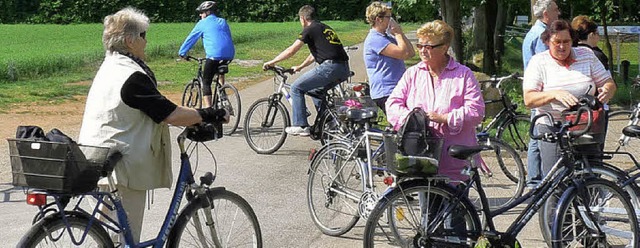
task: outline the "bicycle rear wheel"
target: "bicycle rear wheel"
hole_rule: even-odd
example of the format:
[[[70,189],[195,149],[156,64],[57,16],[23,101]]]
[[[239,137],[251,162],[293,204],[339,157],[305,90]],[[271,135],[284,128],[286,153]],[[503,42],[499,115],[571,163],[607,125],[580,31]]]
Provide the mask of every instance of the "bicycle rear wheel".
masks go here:
[[[193,78],[192,82],[191,82],[186,85],[182,95],[181,105],[186,107],[193,108],[201,108],[202,106],[202,96],[201,85],[199,81]]]
[[[479,154],[483,161],[478,161],[479,173],[481,177],[482,186],[486,194],[490,209],[494,210],[506,206],[522,195],[525,184],[525,171],[523,163],[518,154],[513,148],[501,141],[490,137],[489,143],[493,149],[484,151]],[[479,210],[480,207],[480,199],[473,190],[469,197]],[[479,144],[487,144],[487,140],[480,140]]]
[[[312,219],[318,228],[325,234],[333,236],[339,236],[349,231],[356,223],[359,219],[359,204],[364,192],[363,173],[359,162],[351,148],[345,144],[339,143],[332,143],[322,148],[311,162],[307,191],[307,198],[308,206]]]
[[[605,144],[604,151],[614,151],[619,148],[619,152],[629,152],[637,158],[640,158],[640,140],[633,138],[629,138],[625,143],[621,145],[621,138],[624,138],[622,132],[623,128],[633,123],[632,117],[633,112],[629,110],[618,110],[620,111],[615,111],[608,114],[608,120]],[[615,155],[614,159],[617,165],[624,169],[629,169],[635,166],[627,156],[621,155]]]
[[[221,189],[209,191],[207,197],[211,205],[211,211],[208,213],[204,212],[207,211],[200,202],[193,202],[188,205],[179,216],[173,229],[169,235],[167,242],[167,247],[246,247],[259,248],[263,246],[261,232],[258,220],[252,208],[243,198],[236,194],[226,190]],[[206,214],[210,214],[213,220],[212,225],[207,223]]]
[[[367,222],[364,233],[364,247],[373,247],[378,246],[387,247],[391,246],[404,247],[468,247],[475,243],[481,232],[481,223],[475,209],[467,198],[457,198],[454,188],[439,182],[429,182],[424,179],[418,179],[403,182],[382,197],[372,212]],[[458,203],[447,212],[447,208],[456,201]]]
[[[629,199],[629,195],[614,183],[603,179],[595,178],[590,178],[583,181],[583,185],[572,186],[561,196],[552,227],[552,233],[553,247],[640,247],[638,228],[638,222],[635,211]]]
[[[241,100],[237,88],[230,84],[225,84],[219,89],[218,102],[218,107],[226,109],[230,115],[229,123],[223,124],[224,135],[229,135],[233,134],[237,129],[240,121],[241,111]]]
[[[108,234],[98,222],[94,220],[90,227],[86,232],[86,237],[82,241],[82,237],[89,224],[89,219],[85,217],[73,216],[70,215],[66,217],[67,225],[59,214],[48,216],[32,226],[26,234],[22,238],[16,247],[105,247],[109,248],[114,246],[113,242]]]
[[[261,98],[252,104],[249,108],[245,117],[243,129],[246,141],[253,151],[259,154],[270,154],[276,151],[283,145],[287,135],[284,129],[290,125],[290,119],[289,114],[285,106],[280,102],[273,102],[268,98]]]

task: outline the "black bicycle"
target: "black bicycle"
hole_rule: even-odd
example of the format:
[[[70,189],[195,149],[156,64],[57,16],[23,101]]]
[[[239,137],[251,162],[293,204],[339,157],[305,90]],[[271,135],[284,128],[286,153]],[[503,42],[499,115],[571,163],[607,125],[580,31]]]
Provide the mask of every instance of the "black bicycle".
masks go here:
[[[289,91],[290,86],[287,82],[288,77],[294,73],[292,69],[286,69],[280,66],[275,66],[266,69],[274,72],[274,91],[270,96],[259,99],[250,106],[246,114],[244,125],[245,138],[249,146],[258,154],[270,154],[276,151],[283,145],[287,135],[285,128],[291,126],[291,122],[288,110],[283,102],[283,98],[290,102],[291,98]],[[310,137],[314,140],[321,140],[323,145],[329,140],[333,139],[335,135],[342,132],[340,129],[341,124],[334,109],[334,100],[345,95],[344,90],[339,82],[335,82],[323,88],[323,89],[307,92],[308,95],[321,100],[320,107],[316,116],[313,124],[310,128]]]
[[[518,111],[518,104],[513,102],[507,94],[508,90],[505,90],[505,83],[511,81],[519,82],[514,87],[521,87],[522,79],[517,72],[510,75],[501,77],[493,77],[488,80],[479,81],[479,84],[484,85],[488,87],[497,89],[499,93],[499,99],[485,100],[485,105],[489,108],[494,105],[498,105],[500,110],[491,120],[488,124],[478,126],[478,133],[488,133],[492,136],[508,144],[522,155],[526,155],[528,142],[528,136],[527,132],[530,124],[530,115],[522,113]]]
[[[219,76],[228,73],[228,64],[223,64],[218,67],[218,70],[214,76],[213,81],[215,84],[211,86],[214,93],[212,100],[212,103],[216,103],[215,107],[226,109],[230,115],[229,123],[223,124],[223,130],[225,135],[232,135],[237,129],[240,121],[241,111],[241,101],[238,89],[234,86],[227,83],[220,85]],[[182,106],[193,108],[202,108],[203,104],[203,93],[202,89],[203,85],[203,65],[207,58],[199,58],[188,56],[184,60],[198,62],[198,67],[196,75],[185,87],[183,93],[181,102]]]
[[[551,226],[551,247],[640,247],[640,241],[638,220],[628,194],[615,183],[589,173],[574,173],[589,167],[577,158],[580,154],[573,149],[572,142],[588,132],[592,124],[592,114],[590,108],[582,107],[578,110],[578,116],[588,114],[588,122],[585,128],[579,131],[569,131],[569,128],[578,125],[579,117],[574,122],[556,123],[550,114],[539,115],[534,118],[533,123],[543,117],[549,118],[560,131],[533,136],[533,128],[528,129],[532,138],[559,143],[561,150],[561,157],[542,181],[536,188],[504,207],[496,210],[490,210],[477,167],[471,162],[465,171],[469,176],[471,181],[451,183],[448,178],[435,176],[427,177],[419,177],[401,182],[382,197],[372,212],[365,228],[364,239],[364,247],[384,246],[419,247],[469,247],[478,245],[482,247],[521,247],[516,236],[553,193],[562,190]],[[492,218],[510,210],[528,200],[530,202],[504,233],[497,231]],[[473,156],[483,150],[493,149],[487,146],[463,146],[455,145],[449,148],[449,155],[456,158],[470,161]],[[472,186],[476,189],[481,201],[481,209],[477,210],[467,197]],[[480,221],[479,212],[484,218],[484,222]]]

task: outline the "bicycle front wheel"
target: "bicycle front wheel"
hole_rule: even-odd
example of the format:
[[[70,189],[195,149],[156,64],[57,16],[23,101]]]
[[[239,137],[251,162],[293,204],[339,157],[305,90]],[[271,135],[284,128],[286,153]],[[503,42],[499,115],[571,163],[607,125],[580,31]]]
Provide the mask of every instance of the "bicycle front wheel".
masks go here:
[[[287,135],[284,129],[290,125],[290,119],[289,114],[285,106],[280,102],[273,102],[268,98],[261,98],[252,104],[249,108],[246,114],[243,127],[246,141],[253,151],[259,154],[271,154],[279,149],[283,145]]]
[[[496,135],[497,138],[502,141],[509,145],[516,150],[519,154],[521,158],[526,158],[528,148],[529,136],[528,132],[529,132],[530,121],[531,119],[529,115],[518,114],[502,123],[498,129]]]
[[[202,96],[201,85],[199,81],[193,78],[192,82],[191,82],[186,85],[182,95],[181,105],[186,107],[193,108],[201,108],[202,106]]]
[[[477,161],[481,178],[482,186],[486,194],[490,209],[494,210],[506,206],[522,195],[524,189],[525,175],[525,171],[523,163],[517,152],[512,147],[501,141],[490,137],[489,144],[493,149],[480,152],[481,161]],[[478,196],[472,192],[469,197],[479,209],[480,207],[480,200]],[[479,144],[487,144],[487,140],[480,140]]]
[[[545,202],[539,210],[538,213],[540,229],[547,244],[551,247],[551,227],[553,223],[554,215],[558,207],[558,201],[566,189],[566,186],[562,186],[557,189],[554,192]],[[591,161],[588,169],[579,170],[575,172],[577,176],[592,174],[599,178],[614,182],[624,182],[629,179],[628,175],[623,171],[616,167],[607,163]],[[622,188],[630,196],[631,202],[637,209],[640,209],[640,204],[638,200],[638,197],[640,193],[640,188],[632,181],[630,184],[626,185]]]
[[[240,121],[241,111],[241,101],[239,93],[236,87],[230,84],[225,84],[219,89],[218,102],[219,108],[223,108],[227,110],[230,115],[229,123],[223,124],[224,135],[229,135],[233,134],[237,129]]]
[[[94,220],[90,228],[86,230],[89,225],[90,219],[84,217],[70,216],[66,217],[67,225],[64,219],[57,214],[46,217],[41,220],[30,228],[28,232],[22,238],[16,247],[105,247],[109,248],[114,246],[113,242],[108,234],[96,219]],[[86,231],[86,237],[82,239]]]
[[[325,113],[322,119],[322,130],[320,135],[320,139],[322,146],[334,140],[341,140],[345,138],[345,134],[346,132],[335,111],[328,109],[330,110],[325,110]]]
[[[355,225],[359,218],[359,203],[364,191],[363,174],[359,161],[355,157],[351,149],[345,144],[337,143],[333,143],[324,147],[318,153],[311,162],[307,191],[307,196],[308,206],[312,219],[318,228],[325,234],[333,236],[338,236],[347,232]]]
[[[232,192],[223,189],[217,190],[209,191],[208,198],[210,202],[210,211],[203,207],[202,203],[198,202],[194,202],[188,205],[179,216],[174,227],[169,236],[167,243],[167,247],[244,247],[259,248],[263,246],[261,232],[257,217],[249,204],[240,196]],[[208,223],[206,215],[210,215],[212,223]]]
[[[570,187],[561,197],[552,227],[552,235],[553,247],[640,247],[637,216],[629,199],[629,195],[614,183],[603,179],[595,178],[590,178],[583,181],[582,185]]]
[[[372,212],[367,222],[364,233],[364,247],[432,247],[470,247],[478,238],[482,229],[480,220],[472,204],[465,198],[457,198],[453,188],[440,182],[430,182],[424,179],[417,179],[400,183],[397,187],[382,197]]]

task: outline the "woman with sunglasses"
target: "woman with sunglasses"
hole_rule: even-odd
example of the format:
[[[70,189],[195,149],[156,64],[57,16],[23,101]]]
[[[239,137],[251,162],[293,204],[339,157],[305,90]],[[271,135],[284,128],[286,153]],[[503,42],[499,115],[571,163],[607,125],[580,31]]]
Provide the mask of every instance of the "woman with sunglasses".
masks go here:
[[[405,70],[404,60],[411,58],[416,54],[413,47],[400,26],[392,17],[391,12],[391,6],[374,0],[366,9],[366,21],[371,25],[371,29],[364,42],[364,61],[371,88],[371,97],[386,115],[385,103],[389,95],[396,85]]]
[[[389,97],[386,104],[388,121],[396,130],[401,127],[410,111],[417,107],[422,108],[427,114],[429,118],[429,125],[434,135],[444,139],[443,148],[454,144],[467,145],[477,145],[475,127],[483,120],[485,107],[483,98],[477,81],[472,71],[467,67],[455,61],[448,53],[454,32],[450,26],[441,20],[437,20],[425,24],[417,30],[418,43],[416,44],[421,60],[418,64],[408,68]],[[465,165],[465,161],[448,157],[446,149],[442,149],[441,159],[439,163],[439,173],[449,177],[454,180],[467,180],[466,176],[460,174]]]

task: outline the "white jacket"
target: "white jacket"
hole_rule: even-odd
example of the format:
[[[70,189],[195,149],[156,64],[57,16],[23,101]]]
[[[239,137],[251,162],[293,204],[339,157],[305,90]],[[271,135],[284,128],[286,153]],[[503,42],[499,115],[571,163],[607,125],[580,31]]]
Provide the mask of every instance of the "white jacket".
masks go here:
[[[142,111],[130,107],[123,102],[120,94],[124,82],[136,71],[146,73],[134,60],[117,53],[108,53],[94,79],[87,98],[83,120],[78,141],[83,145],[106,146],[116,149],[124,155],[121,160],[115,167],[115,176],[117,184],[136,190],[146,190],[163,187],[170,188],[172,182],[170,134],[166,123],[156,123]]]

